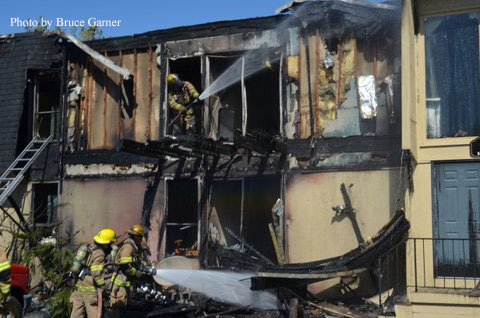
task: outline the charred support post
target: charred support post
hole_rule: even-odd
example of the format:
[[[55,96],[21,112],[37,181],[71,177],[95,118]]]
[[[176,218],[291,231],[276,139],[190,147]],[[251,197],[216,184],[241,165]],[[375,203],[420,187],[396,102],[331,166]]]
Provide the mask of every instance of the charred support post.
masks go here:
[[[202,188],[199,205],[199,212],[200,210],[199,220],[201,220],[200,225],[200,247],[199,260],[202,267],[206,268],[208,264],[208,233],[209,215],[207,212],[207,203],[210,199],[212,186],[213,182],[213,176],[217,168],[219,158],[218,156],[213,159],[212,163],[205,176],[204,182],[204,186],[200,188]]]
[[[159,47],[159,55],[158,59],[160,62],[159,69],[160,67],[160,105],[158,105],[160,108],[159,132],[160,139],[163,139],[166,134],[168,114],[168,105],[165,109],[164,106],[166,99],[166,72],[167,70],[165,53],[165,44],[161,43]]]
[[[151,183],[147,185],[147,188],[144,197],[144,203],[142,213],[142,218],[141,222],[144,227],[150,228],[150,217],[153,206],[161,178],[163,171],[163,167],[166,160],[163,157],[158,160],[157,169],[154,179]]]

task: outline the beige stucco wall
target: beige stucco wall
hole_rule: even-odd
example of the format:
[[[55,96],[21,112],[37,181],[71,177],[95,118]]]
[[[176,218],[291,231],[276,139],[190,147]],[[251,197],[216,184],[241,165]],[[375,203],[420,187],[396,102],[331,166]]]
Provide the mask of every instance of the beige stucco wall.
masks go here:
[[[322,172],[310,174],[300,174],[288,176],[285,199],[287,252],[290,262],[305,262],[319,260],[340,255],[359,246],[349,217],[332,223],[335,213],[331,208],[345,203],[340,188],[341,184],[345,183],[353,207],[356,211],[356,216],[362,236],[366,240],[370,236],[376,233],[390,218],[394,210],[395,201],[398,194],[399,178],[399,169],[386,169],[377,171],[335,172]],[[401,202],[398,207],[402,206]]]
[[[28,221],[30,217],[31,207],[31,184],[25,181],[20,183],[20,184],[17,188],[13,193],[13,197],[17,204],[20,208],[22,212],[24,218]],[[0,233],[0,249],[6,250],[11,244],[12,240],[12,235],[11,230],[17,230],[17,226],[12,222],[10,218],[5,215],[3,211],[0,211],[0,218],[1,222]],[[13,208],[5,208],[6,212],[14,219],[18,222],[19,220],[17,214]],[[7,199],[5,206],[9,204]]]
[[[74,233],[78,232],[75,237],[75,242],[90,242],[93,236],[102,228],[113,228],[118,235],[124,234],[128,228],[135,224],[140,223],[146,184],[144,178],[130,177],[132,178],[113,179],[105,178],[101,179],[81,180],[65,180],[63,184],[63,192],[61,196],[61,200],[62,204],[59,211],[59,217],[63,222],[62,230],[70,233]]]

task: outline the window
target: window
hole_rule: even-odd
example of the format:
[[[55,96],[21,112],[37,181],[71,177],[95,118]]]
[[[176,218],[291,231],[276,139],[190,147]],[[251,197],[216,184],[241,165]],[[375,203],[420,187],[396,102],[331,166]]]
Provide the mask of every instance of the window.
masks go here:
[[[32,194],[33,198],[32,213],[33,219],[34,224],[49,224],[55,222],[57,214],[58,200],[58,183],[44,183],[40,184],[32,184]]]
[[[467,13],[440,17],[429,17],[424,19],[426,72],[427,137],[431,138],[471,136],[480,134],[480,81],[479,50],[479,13]]]
[[[56,127],[59,122],[59,118],[60,88],[60,80],[58,72],[39,72],[35,78],[34,114],[34,135],[38,136],[42,138],[48,138],[51,134],[55,137],[57,129]]]
[[[260,68],[256,72],[246,77],[244,82],[245,90],[245,94],[246,114],[242,115],[243,111],[241,74],[230,74],[237,64],[239,60],[239,56],[209,56],[210,74],[211,83],[225,74],[229,74],[238,80],[211,96],[210,105],[217,105],[221,108],[220,113],[220,136],[221,134],[222,126],[234,125],[227,130],[235,132],[242,131],[242,125],[246,123],[246,131],[251,132],[259,132],[274,135],[278,135],[280,131],[280,91],[279,86],[280,74],[280,65],[278,61],[274,61],[267,60],[264,64],[249,66],[252,68]],[[251,57],[246,63],[262,63],[261,59],[253,61]]]

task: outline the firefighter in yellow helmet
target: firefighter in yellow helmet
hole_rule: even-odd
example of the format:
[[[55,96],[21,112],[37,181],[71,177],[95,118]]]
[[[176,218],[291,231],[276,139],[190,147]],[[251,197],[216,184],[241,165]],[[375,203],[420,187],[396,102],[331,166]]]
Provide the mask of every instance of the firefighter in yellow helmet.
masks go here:
[[[168,88],[168,100],[170,108],[175,111],[173,118],[177,117],[177,120],[172,122],[172,124],[176,124],[178,127],[182,127],[182,132],[192,132],[195,128],[195,113],[196,111],[195,106],[200,103],[199,98],[200,95],[192,83],[186,81],[182,81],[177,74],[168,74],[167,78]]]
[[[111,317],[116,318],[121,317],[122,313],[125,309],[128,303],[130,288],[132,281],[140,278],[144,275],[154,275],[154,268],[146,268],[140,269],[138,260],[141,256],[142,241],[144,237],[144,228],[140,225],[134,225],[128,231],[128,237],[121,245],[115,257],[114,263],[116,268],[115,274],[112,278],[113,284],[112,291],[110,297]]]
[[[106,256],[109,254],[111,246],[115,240],[115,232],[110,229],[102,229],[93,239],[94,243],[81,246],[77,252],[72,267],[72,272],[77,275],[77,280],[75,290],[70,297],[70,301],[73,305],[71,314],[71,318],[82,318],[86,316],[89,318],[100,317],[102,308],[102,290],[105,285],[105,279],[103,275]]]

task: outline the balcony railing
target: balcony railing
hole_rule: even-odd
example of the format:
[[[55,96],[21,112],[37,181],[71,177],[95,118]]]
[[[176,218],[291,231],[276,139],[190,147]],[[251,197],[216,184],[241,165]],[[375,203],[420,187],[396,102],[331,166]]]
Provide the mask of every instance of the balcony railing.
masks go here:
[[[410,238],[408,242],[411,254],[413,252],[413,279],[408,281],[408,287],[414,287],[416,292],[420,288],[429,288],[474,289],[480,287],[480,238]]]

